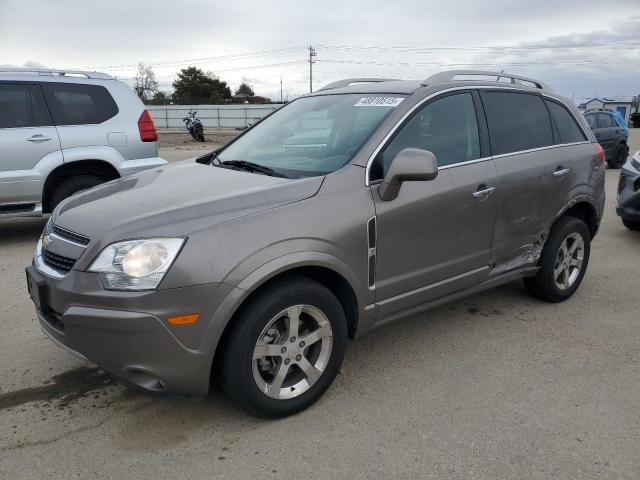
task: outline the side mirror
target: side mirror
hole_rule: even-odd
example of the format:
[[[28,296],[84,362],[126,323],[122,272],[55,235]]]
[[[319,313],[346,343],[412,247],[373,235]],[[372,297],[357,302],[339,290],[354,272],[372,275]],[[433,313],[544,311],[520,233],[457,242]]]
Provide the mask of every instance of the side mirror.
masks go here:
[[[436,157],[432,152],[420,149],[411,148],[407,148],[402,150],[395,156],[383,181],[379,188],[379,192],[380,198],[384,201],[389,201],[396,198],[403,182],[408,181],[429,181],[435,179],[438,174],[438,167]]]

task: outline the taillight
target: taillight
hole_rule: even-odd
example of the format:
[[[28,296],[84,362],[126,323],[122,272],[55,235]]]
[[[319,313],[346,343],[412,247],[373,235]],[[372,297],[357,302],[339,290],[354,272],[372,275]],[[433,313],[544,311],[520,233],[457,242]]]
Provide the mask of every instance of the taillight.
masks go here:
[[[600,161],[600,162],[604,164],[606,159],[605,151],[604,150],[599,143],[594,143],[592,144]]]
[[[139,119],[138,122],[139,131],[142,142],[155,142],[158,138],[156,129],[153,121],[148,111],[144,110]]]

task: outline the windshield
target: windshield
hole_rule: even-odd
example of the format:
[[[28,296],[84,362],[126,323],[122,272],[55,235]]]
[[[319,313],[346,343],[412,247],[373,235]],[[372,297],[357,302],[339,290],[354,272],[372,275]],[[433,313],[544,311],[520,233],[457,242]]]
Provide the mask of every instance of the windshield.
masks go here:
[[[218,157],[221,162],[250,162],[270,169],[286,177],[295,178],[322,175],[332,172],[347,164],[381,122],[405,97],[400,95],[364,94],[349,94],[347,95],[330,95],[300,98],[277,111],[254,127],[223,150]]]

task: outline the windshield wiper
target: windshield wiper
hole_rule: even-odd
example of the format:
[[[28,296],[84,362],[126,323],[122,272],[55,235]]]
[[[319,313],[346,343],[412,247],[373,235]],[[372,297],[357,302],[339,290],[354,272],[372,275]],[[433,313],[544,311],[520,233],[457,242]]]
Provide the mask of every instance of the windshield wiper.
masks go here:
[[[225,167],[225,166],[229,167],[247,171],[261,173],[270,176],[288,178],[287,176],[268,167],[251,162],[242,160],[235,160],[219,161],[220,163],[216,166]]]

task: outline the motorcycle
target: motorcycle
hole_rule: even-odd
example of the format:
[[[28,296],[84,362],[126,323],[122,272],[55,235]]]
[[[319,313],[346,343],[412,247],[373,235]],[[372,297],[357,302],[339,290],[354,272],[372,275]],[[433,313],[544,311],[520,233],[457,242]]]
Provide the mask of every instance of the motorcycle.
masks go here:
[[[195,116],[197,111],[189,112],[187,116],[183,118],[183,120],[187,129],[193,138],[195,141],[205,142],[204,133],[204,129],[202,124],[200,120]]]

